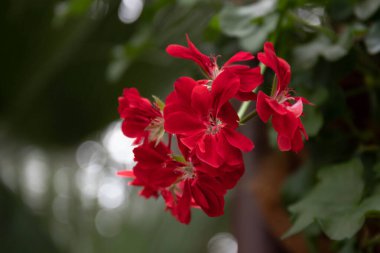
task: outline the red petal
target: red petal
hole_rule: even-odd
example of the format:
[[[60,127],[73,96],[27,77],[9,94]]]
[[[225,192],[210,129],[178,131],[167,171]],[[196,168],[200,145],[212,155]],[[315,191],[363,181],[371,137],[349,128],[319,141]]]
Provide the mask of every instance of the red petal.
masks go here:
[[[244,92],[250,92],[252,91],[260,85],[261,85],[263,81],[263,77],[261,73],[261,71],[259,67],[251,68],[247,66],[240,65],[236,65],[228,68],[228,71],[230,71],[237,75],[239,77],[240,81],[239,91]]]
[[[223,186],[213,178],[206,175],[198,175],[198,179],[196,181],[193,185],[192,189],[193,197],[196,202],[208,216],[212,217],[221,216],[224,212],[224,198],[225,190]]]
[[[216,152],[217,151],[220,157],[223,157],[225,162],[229,165],[234,166],[238,164],[242,164],[242,155],[241,150],[233,146],[227,141],[225,136],[221,135],[219,139],[219,141]]]
[[[227,102],[221,107],[219,112],[217,116],[222,122],[227,124],[228,126],[229,127],[234,129],[234,128],[238,127],[238,124],[239,118],[235,110],[231,104],[232,103]]]
[[[133,171],[131,170],[125,170],[123,171],[119,171],[118,170],[117,175],[121,177],[133,178],[135,177]]]
[[[228,128],[224,128],[223,131],[224,135],[229,143],[233,146],[245,152],[251,151],[254,147],[254,145],[252,141],[249,138],[242,134],[238,132]]]
[[[289,137],[287,136],[278,134],[277,138],[277,142],[280,150],[283,151],[287,151],[291,150],[291,141]]]
[[[258,53],[258,59],[265,65],[270,68],[275,72],[278,79],[278,82],[277,91],[281,91],[285,89],[288,85],[290,81],[291,76],[291,72],[289,64],[283,59],[277,56],[274,49],[273,44],[267,41],[264,45],[264,53]]]
[[[257,99],[257,94],[252,92],[242,92],[238,91],[235,96],[235,98],[241,101],[256,101]]]
[[[189,134],[200,131],[201,130],[205,128],[201,119],[197,118],[197,115],[191,115],[191,112],[187,113],[181,112],[175,112],[168,114],[164,114],[165,116],[164,127],[167,132],[174,134]]]
[[[191,194],[190,183],[187,179],[184,184],[184,188],[182,196],[178,199],[178,203],[177,204],[175,214],[176,214],[176,218],[182,223],[187,224],[190,222],[191,216],[190,208],[191,198]]]
[[[264,123],[268,122],[269,119],[273,113],[273,109],[269,106],[267,101],[271,99],[271,98],[261,91],[259,91],[256,104],[256,108],[258,115],[260,118]]]
[[[183,100],[184,103],[190,104],[192,91],[194,88],[194,87],[198,86],[197,82],[191,78],[189,77],[181,77],[177,79],[174,84],[174,88],[178,96],[178,99]]]
[[[222,71],[213,82],[211,91],[213,99],[213,107],[216,113],[217,114],[220,108],[230,99],[235,96],[239,88],[239,78],[234,74],[228,71]]]
[[[292,151],[296,152],[297,153],[303,149],[304,145],[302,138],[301,131],[296,131],[295,135],[293,136],[292,145]]]
[[[180,142],[188,148],[192,150],[193,149],[198,145],[198,146],[202,146],[200,144],[201,141],[203,143],[204,134],[204,130],[197,132],[190,135],[186,137],[182,137],[180,138]],[[200,149],[203,153],[204,148],[204,144],[202,145],[203,149],[200,148]]]
[[[290,111],[286,109],[283,104],[279,104],[276,100],[271,98],[267,98],[267,102],[268,106],[270,106],[275,114],[284,115],[288,113]]]
[[[198,159],[208,164],[213,167],[218,167],[222,164],[223,164],[224,160],[223,158],[219,156],[219,154],[215,151],[218,147],[218,141],[216,135],[205,135],[204,140],[203,139],[205,147],[204,150],[206,152],[202,152],[198,147],[196,150],[196,155]]]
[[[297,118],[290,112],[285,115],[283,115],[273,114],[272,119],[272,123],[273,127],[280,136],[286,136],[290,141],[291,143],[292,136],[293,138],[295,132],[298,128],[299,122],[299,118]]]
[[[188,35],[186,35],[188,46],[189,47],[185,47],[180,45],[170,45],[166,48],[166,52],[170,55],[174,57],[186,59],[191,60],[198,64],[210,77],[215,67],[215,63],[210,60],[210,57],[201,53],[195,46],[191,41]]]
[[[223,67],[226,67],[233,63],[245,61],[252,60],[254,59],[254,57],[250,52],[246,52],[243,51],[239,52],[234,55],[226,62],[225,63]]]
[[[208,116],[209,110],[210,112],[211,102],[211,94],[207,87],[201,85],[196,87],[192,90],[191,103],[192,108],[201,115]]]

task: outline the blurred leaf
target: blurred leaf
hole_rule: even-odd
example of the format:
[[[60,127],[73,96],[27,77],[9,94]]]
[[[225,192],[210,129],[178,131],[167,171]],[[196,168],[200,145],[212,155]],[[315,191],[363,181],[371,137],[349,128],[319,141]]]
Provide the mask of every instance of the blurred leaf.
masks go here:
[[[337,213],[325,219],[320,220],[320,224],[323,230],[327,235],[330,239],[337,240],[341,240],[345,239],[350,238],[364,225],[365,217],[362,212],[355,207],[351,208]]]
[[[365,221],[365,214],[372,212],[380,212],[380,192],[378,189],[373,195],[363,200],[359,206],[353,206],[353,207],[336,214],[333,216],[323,220],[321,220],[321,224],[322,228],[329,237],[334,240],[341,240],[346,238],[350,238],[357,232],[358,232],[363,225]]]
[[[307,163],[299,168],[296,172],[289,177],[288,178],[285,183],[282,190],[284,198],[286,202],[287,203],[291,203],[302,197],[306,191],[308,191],[313,182],[313,171],[311,167],[311,163]]]
[[[356,241],[352,239],[350,240],[344,241],[344,243],[342,247],[338,252],[339,253],[354,253],[356,252],[355,247],[355,243]]]
[[[304,88],[304,85],[298,89],[302,95],[308,98],[308,100],[314,105],[304,105],[304,112],[302,117],[302,121],[309,137],[312,137],[317,135],[322,127],[324,122],[323,116],[320,110],[320,106],[325,102],[328,97],[328,92],[325,87],[318,85],[320,86],[315,86],[310,90]]]
[[[337,43],[327,46],[321,53],[324,58],[329,61],[335,61],[341,58],[347,54],[350,47],[351,47],[352,43],[352,34],[351,29],[350,27],[346,27],[342,34],[340,34],[339,38],[337,42]]]
[[[107,68],[107,80],[110,82],[115,82],[119,80],[127,68],[130,63],[130,61],[125,55],[125,51],[123,46],[117,45],[119,46],[115,46],[112,50],[112,56],[113,60],[110,63]]]
[[[252,24],[252,20],[262,17],[267,15],[275,9],[277,1],[275,0],[262,0],[255,3],[249,5],[239,6],[228,4],[223,8],[219,15],[221,28],[224,33],[230,36],[241,37],[249,36],[253,34],[257,30]]]
[[[203,35],[206,41],[213,41],[213,42],[217,41],[219,37],[221,34],[220,24],[218,15],[214,15],[210,20],[207,27],[206,28],[203,33]]]
[[[321,56],[329,61],[336,61],[346,55],[351,47],[353,42],[353,30],[351,27],[347,27],[339,37],[337,42],[333,43],[326,35],[321,34],[313,40],[311,42],[301,45],[294,47],[293,53],[297,67],[306,69],[314,66],[317,61],[319,56]]]
[[[361,162],[357,160],[352,160],[343,164],[333,165],[320,171],[317,176],[319,182],[307,196],[297,203],[289,207],[290,212],[297,215],[297,217],[293,225],[286,233],[283,237],[288,237],[298,233],[314,222],[314,220],[320,221],[347,210],[351,208],[360,201],[361,196],[363,192],[364,185],[361,179],[362,172],[363,170]]]
[[[306,69],[310,68],[315,65],[321,52],[325,48],[328,43],[328,38],[324,36],[321,35],[317,37],[317,38],[310,42],[302,45],[296,46],[293,50],[293,55],[295,60],[295,64],[300,68]]]
[[[380,52],[380,21],[378,21],[371,26],[368,33],[365,38],[365,42],[367,49],[370,54],[376,54]]]
[[[201,0],[177,0],[178,4],[183,6],[186,7],[191,7],[200,1]]]
[[[354,12],[357,17],[362,20],[365,20],[372,16],[372,15],[376,13],[376,12],[380,6],[380,1],[376,0],[365,0],[363,1],[359,1],[358,3],[354,8]]]
[[[373,170],[373,172],[375,172],[377,178],[380,178],[380,162],[378,162],[378,163],[374,165]]]
[[[252,51],[254,52],[259,50],[263,48],[262,47],[263,43],[267,40],[268,36],[276,27],[277,22],[279,17],[277,13],[272,13],[274,14],[268,15],[264,20],[263,18],[263,23],[260,25],[252,24],[251,26],[253,30],[252,31],[248,36],[242,37],[241,37],[239,42],[241,46],[244,50]]]
[[[335,0],[331,1],[326,1],[327,10],[330,15],[328,16],[332,19],[336,21],[342,21],[348,18],[352,15],[353,11],[353,7],[352,0]]]
[[[316,136],[323,125],[323,117],[321,113],[318,108],[319,107],[313,106],[307,106],[305,107],[304,108],[304,117],[302,117],[302,121],[306,130],[307,134],[311,137]]]
[[[69,6],[69,13],[75,15],[80,15],[84,13],[91,5],[93,1],[94,0],[71,0]]]
[[[325,87],[321,86],[318,86],[313,88],[312,94],[308,94],[310,95],[308,97],[309,101],[318,106],[319,105],[323,104],[325,102],[329,95],[327,90]]]
[[[305,6],[307,7],[297,8],[296,13],[299,18],[303,20],[305,24],[308,24],[308,26],[314,26],[312,27],[319,26],[322,24],[322,19],[325,14],[325,12],[324,8],[320,7],[309,7]]]
[[[322,229],[330,239],[339,240],[350,238],[356,234],[364,224],[366,214],[380,211],[380,187],[370,196],[361,201],[364,188],[364,183],[362,179],[363,166],[359,160],[355,159],[345,163],[331,166],[322,170],[317,174],[320,181],[308,195],[302,200],[289,208],[290,212],[297,215],[296,221],[289,231],[283,237],[287,237],[295,234],[304,229],[315,221],[319,223]]]

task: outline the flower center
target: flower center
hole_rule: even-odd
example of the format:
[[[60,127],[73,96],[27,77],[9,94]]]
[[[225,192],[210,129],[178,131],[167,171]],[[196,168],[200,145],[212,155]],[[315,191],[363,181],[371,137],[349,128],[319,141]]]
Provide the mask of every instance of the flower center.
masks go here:
[[[209,134],[213,135],[217,134],[224,125],[224,123],[219,119],[210,115],[209,120],[207,127],[206,133]]]
[[[211,74],[211,79],[214,80],[215,80],[217,76],[221,73],[221,70],[219,70],[218,66],[215,66],[213,69],[212,73]]]
[[[149,140],[151,141],[156,140],[157,142],[158,143],[162,138],[164,134],[164,119],[161,117],[155,117],[145,129],[147,131],[149,131]]]
[[[275,98],[278,103],[281,104],[285,103],[285,102],[290,100],[294,100],[294,98],[293,97],[289,95],[289,90],[286,89],[277,94]]]
[[[195,178],[195,173],[194,168],[192,164],[192,163],[188,162],[190,163],[188,163],[184,166],[179,168],[179,170],[183,173],[182,178],[182,180],[191,179]]]

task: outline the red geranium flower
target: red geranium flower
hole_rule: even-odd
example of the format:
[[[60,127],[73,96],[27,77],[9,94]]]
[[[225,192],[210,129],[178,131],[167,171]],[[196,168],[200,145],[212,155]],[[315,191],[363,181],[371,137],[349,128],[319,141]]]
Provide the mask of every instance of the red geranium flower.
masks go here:
[[[277,57],[272,43],[266,42],[264,45],[264,53],[259,53],[258,58],[261,62],[270,68],[275,72],[277,79],[277,86],[274,92],[270,97],[263,92],[259,91],[256,106],[257,112],[260,118],[266,123],[272,116],[272,124],[275,130],[278,134],[277,139],[278,146],[281,151],[286,151],[290,150],[298,152],[303,148],[302,134],[307,140],[308,138],[300,118],[303,112],[303,103],[309,103],[307,100],[301,97],[295,97],[289,92],[291,91],[288,86],[291,78],[291,72],[289,64],[284,59]]]
[[[162,190],[161,193],[165,201],[168,210],[170,210],[173,216],[177,218],[181,222],[187,224],[190,222],[191,216],[191,207],[197,207],[202,209],[209,217],[216,217],[224,214],[224,197],[226,190],[222,184],[214,178],[201,172],[196,172],[197,168],[187,166],[178,169],[182,169],[184,168],[188,170],[187,175],[178,184],[174,185],[170,188]]]
[[[202,162],[195,157],[188,157],[189,152],[185,152],[186,156],[179,158],[173,156],[169,148],[161,142],[156,145],[152,142],[145,142],[134,150],[136,165],[132,171],[122,171],[118,173],[121,176],[134,178],[130,185],[142,186],[143,188],[140,194],[146,197],[158,197],[160,193],[163,197],[169,210],[179,221],[186,224],[190,222],[191,215],[190,211],[191,207],[200,207],[208,216],[213,217],[222,215],[224,211],[224,197],[226,190],[232,188],[237,182],[241,176],[244,170],[243,160],[240,164],[233,166],[224,165],[219,168],[214,168]],[[180,150],[185,150],[184,145]]]
[[[181,174],[181,172],[175,169],[183,164],[173,160],[171,156],[171,151],[166,145],[161,142],[157,144],[153,142],[144,141],[144,143],[133,150],[135,158],[134,159],[137,163],[133,169],[133,171],[122,171],[118,173],[119,176],[130,177],[134,179],[130,183],[130,185],[138,186],[142,186],[143,188],[140,194],[148,199],[150,196],[158,197],[160,191],[165,188],[171,186]]]
[[[211,90],[206,86],[199,83],[188,77],[179,78],[174,84],[175,89],[167,98],[164,113],[165,122],[164,126],[166,131],[180,136],[179,140],[197,156],[202,161],[214,167],[218,167],[226,161],[231,164],[240,162],[240,150],[244,151],[248,151],[252,150],[254,146],[251,140],[235,130],[238,126],[238,116],[229,101],[237,92],[239,80],[237,76],[229,72],[222,72],[213,82]]]
[[[174,44],[168,46],[166,50],[168,54],[174,57],[191,60],[198,64],[205,74],[208,80],[201,80],[201,82],[206,83],[216,79],[219,74],[227,70],[235,74],[239,77],[239,83],[237,84],[239,88],[235,96],[238,100],[250,100],[255,99],[255,94],[251,92],[262,83],[263,79],[259,67],[252,68],[248,66],[240,64],[238,63],[244,61],[253,60],[254,56],[248,52],[239,52],[232,56],[220,69],[217,63],[217,57],[212,57],[205,55],[199,51],[191,41],[187,35],[186,35],[188,47]]]
[[[162,112],[157,104],[152,104],[148,99],[141,97],[137,89],[133,88],[126,88],[123,92],[123,96],[118,98],[119,104],[118,110],[121,118],[124,119],[122,125],[122,130],[124,134],[128,137],[132,138],[136,138],[135,143],[140,143],[144,137],[149,137],[149,141],[154,141],[158,142],[162,137],[164,133],[163,124],[163,119]]]

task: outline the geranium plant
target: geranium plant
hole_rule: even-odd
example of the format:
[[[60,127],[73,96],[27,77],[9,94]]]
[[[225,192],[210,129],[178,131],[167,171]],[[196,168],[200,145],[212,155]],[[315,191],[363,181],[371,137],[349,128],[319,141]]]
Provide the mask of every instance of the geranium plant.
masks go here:
[[[200,52],[187,36],[187,47],[180,45],[169,45],[166,51],[170,56],[194,61],[205,75],[205,79],[197,80],[190,77],[179,77],[174,84],[174,89],[163,102],[154,95],[154,103],[140,96],[136,88],[126,88],[119,100],[119,114],[123,120],[122,129],[125,136],[136,139],[134,152],[136,164],[133,170],[120,171],[119,175],[132,179],[131,185],[143,187],[140,193],[145,198],[162,196],[169,211],[182,223],[189,223],[191,219],[191,208],[201,208],[210,218],[224,214],[224,197],[227,191],[234,187],[244,172],[243,152],[250,152],[254,147],[253,141],[238,131],[238,127],[257,115],[265,124],[271,119],[273,128],[277,133],[277,141],[280,151],[302,151],[304,139],[308,138],[301,121],[303,113],[303,104],[310,104],[305,98],[294,96],[295,91],[288,87],[291,77],[291,69],[286,61],[276,55],[273,44],[269,42],[264,43],[264,51],[256,56],[263,66],[270,68],[274,73],[271,94],[265,94],[260,88],[264,81],[260,66],[250,67],[255,56],[248,52],[238,52],[219,68],[216,57],[208,56]],[[246,113],[246,105],[239,111],[241,118],[231,103],[232,98],[247,104],[253,101],[256,105],[256,110]],[[177,147],[173,145],[172,138],[176,138]],[[162,138],[166,135],[166,141]]]

